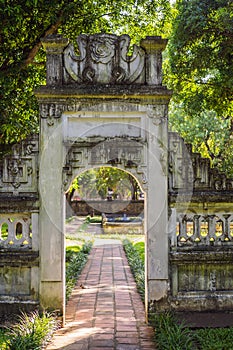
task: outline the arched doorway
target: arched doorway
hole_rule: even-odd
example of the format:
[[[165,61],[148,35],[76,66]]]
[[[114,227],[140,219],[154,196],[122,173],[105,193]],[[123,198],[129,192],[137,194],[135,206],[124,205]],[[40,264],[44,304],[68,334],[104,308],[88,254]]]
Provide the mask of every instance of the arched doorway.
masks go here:
[[[129,172],[113,166],[105,166],[103,167],[93,168],[80,173],[72,182],[66,194],[67,205],[66,214],[67,217],[73,214],[82,216],[87,215],[104,214],[116,214],[137,215],[144,216],[144,193],[137,179]]]
[[[40,302],[43,307],[59,309],[64,313],[64,273],[65,269],[64,254],[64,239],[65,193],[74,177],[85,170],[103,166],[114,166],[132,174],[138,181],[145,195],[146,267],[146,307],[166,308],[169,285],[168,270],[168,244],[167,145],[167,108],[171,93],[161,84],[161,53],[167,42],[159,37],[150,37],[143,40],[140,48],[135,49],[132,59],[123,56],[127,47],[127,36],[118,37],[113,35],[111,58],[102,62],[96,61],[92,55],[93,67],[86,66],[87,69],[81,72],[85,64],[91,63],[86,61],[87,55],[80,60],[71,55],[67,40],[60,38],[47,38],[44,42],[47,54],[47,86],[41,88],[37,93],[41,114],[40,151],[40,272]],[[105,46],[109,46],[109,37],[100,34],[87,39],[85,50],[91,50],[101,40]],[[116,70],[112,70],[110,66],[114,62],[118,62],[121,74],[125,70],[125,75],[115,76]],[[120,54],[118,48],[122,45],[126,47]],[[95,77],[91,84],[81,79],[91,79]],[[99,74],[93,75],[97,69]],[[104,81],[100,80],[104,73]]]

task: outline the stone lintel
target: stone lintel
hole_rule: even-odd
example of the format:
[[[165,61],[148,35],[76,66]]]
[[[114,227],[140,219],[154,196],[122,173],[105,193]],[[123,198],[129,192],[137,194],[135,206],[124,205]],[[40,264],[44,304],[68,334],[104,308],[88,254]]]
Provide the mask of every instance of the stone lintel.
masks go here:
[[[218,191],[220,192],[215,191],[205,190],[207,191],[197,192],[195,190],[193,194],[186,192],[188,193],[182,193],[181,191],[177,191],[177,192],[173,191],[169,193],[169,202],[172,206],[173,203],[180,203],[185,204],[188,199],[188,203],[211,203],[227,203],[228,205],[233,202],[233,195],[232,191]],[[190,200],[190,194],[192,195]]]
[[[182,265],[188,263],[197,264],[199,265],[200,263],[211,264],[232,264],[233,258],[232,244],[230,247],[225,246],[225,250],[221,246],[221,251],[219,251],[219,247],[207,247],[205,246],[203,251],[197,250],[199,251],[194,251],[194,248],[190,251],[181,251],[171,252],[170,255],[170,261],[177,265],[181,264]]]
[[[34,92],[38,99],[59,99],[66,98],[75,99],[82,100],[80,99],[105,100],[120,100],[126,102],[130,101],[135,102],[139,101],[141,103],[148,100],[153,103],[153,99],[157,105],[158,101],[167,105],[171,98],[172,92],[165,87],[151,86],[118,86],[102,85],[94,86],[87,85],[83,86],[77,86],[77,88],[66,86],[68,87],[56,88],[51,88],[44,86]]]

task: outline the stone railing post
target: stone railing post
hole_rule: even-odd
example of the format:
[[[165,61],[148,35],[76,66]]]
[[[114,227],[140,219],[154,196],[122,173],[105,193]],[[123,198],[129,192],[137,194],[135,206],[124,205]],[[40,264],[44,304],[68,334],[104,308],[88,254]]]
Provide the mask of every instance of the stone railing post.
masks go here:
[[[69,40],[59,35],[53,35],[45,37],[41,41],[43,46],[46,51],[46,58],[47,56],[46,63],[46,78],[47,86],[61,85],[63,81],[63,52],[65,48],[68,44]]]
[[[146,83],[149,85],[162,85],[162,52],[165,48],[167,44],[167,40],[163,39],[159,36],[147,36],[145,39],[141,40],[140,45],[146,52]]]

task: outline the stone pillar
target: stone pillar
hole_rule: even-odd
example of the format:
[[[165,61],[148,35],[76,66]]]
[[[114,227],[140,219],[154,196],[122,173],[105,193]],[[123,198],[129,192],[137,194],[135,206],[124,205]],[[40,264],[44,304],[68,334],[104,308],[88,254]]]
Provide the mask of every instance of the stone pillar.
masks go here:
[[[63,53],[64,49],[68,44],[68,39],[61,37],[63,36],[57,35],[52,35],[47,37],[41,40],[42,44],[46,51],[46,73],[47,71],[46,78],[47,86],[50,86],[61,85],[63,81]]]
[[[140,41],[140,46],[145,49],[146,53],[146,83],[149,85],[162,85],[162,52],[165,48],[167,44],[167,40],[163,39],[159,36],[148,36],[144,39]]]
[[[64,155],[62,125],[62,116],[59,106],[55,103],[42,103],[40,104],[41,116],[40,145],[39,191],[40,197],[40,219],[39,223],[40,241],[40,307],[58,310],[64,315],[65,299],[65,279],[64,275],[65,267],[65,256],[64,252],[65,248],[64,219],[64,206],[65,208],[63,188],[62,172],[64,161]],[[53,112],[51,115],[51,109]]]
[[[146,239],[147,243],[147,268],[147,299],[148,311],[163,310],[167,308],[168,284],[168,207],[167,184],[168,180],[167,169],[167,106],[165,105],[153,106],[153,111],[148,119],[148,189],[146,205],[147,205],[147,235]]]

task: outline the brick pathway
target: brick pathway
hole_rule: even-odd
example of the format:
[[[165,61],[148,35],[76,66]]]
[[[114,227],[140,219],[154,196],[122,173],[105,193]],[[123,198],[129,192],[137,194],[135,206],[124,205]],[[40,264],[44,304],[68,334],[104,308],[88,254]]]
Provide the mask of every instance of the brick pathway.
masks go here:
[[[47,348],[47,350],[61,349],[72,350],[141,350],[156,349],[152,340],[153,330],[145,322],[144,307],[137,292],[135,283],[128,264],[122,245],[119,241],[97,240],[90,255],[88,262],[83,271],[68,303],[66,313],[66,325],[56,333],[52,343]]]

